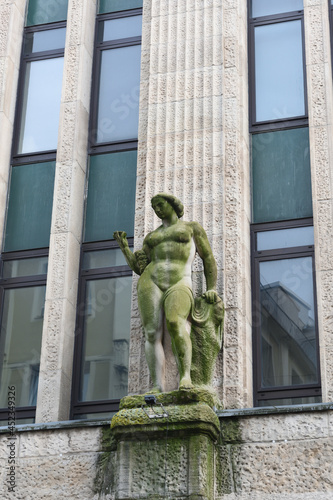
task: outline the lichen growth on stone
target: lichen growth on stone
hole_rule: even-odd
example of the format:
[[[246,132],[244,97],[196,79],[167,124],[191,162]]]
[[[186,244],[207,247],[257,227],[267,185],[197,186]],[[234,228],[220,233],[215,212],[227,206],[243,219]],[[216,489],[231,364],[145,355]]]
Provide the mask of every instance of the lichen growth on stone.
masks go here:
[[[113,435],[112,430],[108,427],[103,427],[101,431],[101,453],[98,454],[96,466],[96,473],[94,481],[94,492],[100,495],[110,494],[115,485],[115,479],[114,475],[115,467],[115,458],[117,445]]]
[[[155,394],[157,402],[163,404],[163,406],[176,405],[185,405],[191,403],[204,402],[211,408],[221,409],[222,405],[213,389],[208,386],[195,386],[193,387],[174,391]],[[132,395],[124,397],[120,402],[120,410],[124,409],[139,408],[145,404],[144,394],[142,395]]]

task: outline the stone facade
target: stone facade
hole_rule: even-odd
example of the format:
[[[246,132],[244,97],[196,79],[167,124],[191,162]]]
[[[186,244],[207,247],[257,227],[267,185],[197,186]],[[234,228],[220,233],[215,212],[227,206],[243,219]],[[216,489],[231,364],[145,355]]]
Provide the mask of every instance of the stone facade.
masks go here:
[[[330,29],[327,0],[304,0],[304,20],[314,229],[318,319],[323,402],[328,404],[294,410],[240,410],[252,407],[252,366],[250,232],[251,211],[248,106],[247,5],[246,0],[144,0],[135,230],[135,247],[140,248],[144,235],[158,225],[150,207],[150,197],[160,191],[169,191],[181,198],[185,206],[185,220],[196,220],[206,229],[218,266],[218,293],[224,298],[226,310],[223,352],[219,355],[214,377],[214,386],[226,410],[219,414],[221,433],[213,445],[214,497],[193,496],[185,480],[189,450],[180,440],[176,444],[179,468],[163,462],[165,441],[151,440],[144,457],[148,465],[151,453],[161,481],[157,486],[145,479],[151,498],[206,498],[212,500],[332,500],[333,494],[333,354],[333,95]],[[69,0],[65,56],[45,310],[36,418],[36,424],[19,427],[16,434],[17,486],[14,494],[9,493],[6,481],[9,436],[4,427],[0,433],[1,498],[29,500],[62,498],[96,500],[122,498],[116,489],[117,452],[105,422],[62,423],[69,419],[79,264],[86,181],[90,96],[96,10],[96,0]],[[6,211],[14,118],[26,2],[22,0],[0,0],[0,234],[2,239]],[[129,393],[144,393],[150,385],[135,291],[134,277],[129,368]],[[168,344],[168,390],[176,386],[176,367]],[[198,258],[195,262],[193,277],[196,293],[203,289],[202,265]],[[145,498],[142,484],[132,498]],[[162,481],[166,470],[167,483]]]
[[[188,458],[192,453],[188,443],[204,453],[205,443],[196,444],[188,438],[174,438],[171,428],[168,435],[162,429],[163,439],[152,438],[132,443],[131,453],[126,464],[128,468],[122,484],[128,484],[127,478],[131,477],[132,496],[128,497],[124,488],[114,489],[119,480],[115,474],[120,458],[128,455],[129,441],[124,442],[125,449],[117,452],[106,421],[95,427],[77,423],[47,424],[27,426],[16,434],[17,465],[15,494],[8,493],[6,485],[6,464],[8,437],[5,433],[0,436],[1,464],[1,496],[9,500],[19,499],[26,500],[67,498],[73,500],[114,500],[122,498],[150,498],[155,500],[163,498],[184,500],[190,498],[213,500],[331,500],[333,493],[332,470],[333,436],[333,407],[323,406],[321,411],[305,411],[265,414],[263,410],[224,411],[220,415],[221,434],[213,446],[209,460],[213,479],[212,496],[196,495],[190,489],[189,484],[195,484],[200,475],[188,478]],[[208,476],[204,475],[200,486],[202,491]]]

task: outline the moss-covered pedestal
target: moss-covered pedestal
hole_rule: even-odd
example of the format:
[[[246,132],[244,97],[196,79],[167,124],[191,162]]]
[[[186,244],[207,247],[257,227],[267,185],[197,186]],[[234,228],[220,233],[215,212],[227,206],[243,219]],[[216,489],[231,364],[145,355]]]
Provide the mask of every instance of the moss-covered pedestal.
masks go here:
[[[160,418],[150,418],[142,407],[150,414],[154,414],[145,403],[144,396],[127,396],[121,402],[120,411],[113,417],[111,427],[113,435],[117,443],[117,456],[115,462],[115,486],[116,498],[125,500],[144,499],[200,499],[211,500],[214,496],[214,446],[219,434],[219,421],[213,409],[215,402],[214,394],[208,391],[192,389],[164,393],[157,396],[157,403],[161,403],[168,416]],[[163,414],[162,407],[157,404],[154,408],[157,414]]]

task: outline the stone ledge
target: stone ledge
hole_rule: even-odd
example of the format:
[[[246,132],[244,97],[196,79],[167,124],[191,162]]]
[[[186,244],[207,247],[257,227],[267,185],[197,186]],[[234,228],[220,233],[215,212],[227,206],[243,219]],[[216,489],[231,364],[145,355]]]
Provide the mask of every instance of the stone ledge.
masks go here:
[[[207,434],[214,442],[218,438],[220,430],[219,420],[215,412],[205,402],[198,402],[180,405],[164,406],[163,407],[168,416],[159,418],[150,418],[147,412],[149,413],[149,407],[145,407],[146,411],[142,408],[126,408],[119,411],[112,419],[111,424],[111,428],[116,439],[130,439],[145,440],[160,436],[166,432],[170,435],[178,435]],[[158,414],[162,412],[162,407],[156,406]]]
[[[273,407],[275,406],[259,407],[255,408],[227,409],[216,412],[219,419],[233,417],[269,415],[280,414],[303,413],[309,412],[328,411],[333,411],[333,403],[317,403],[315,404],[293,405],[279,406]]]

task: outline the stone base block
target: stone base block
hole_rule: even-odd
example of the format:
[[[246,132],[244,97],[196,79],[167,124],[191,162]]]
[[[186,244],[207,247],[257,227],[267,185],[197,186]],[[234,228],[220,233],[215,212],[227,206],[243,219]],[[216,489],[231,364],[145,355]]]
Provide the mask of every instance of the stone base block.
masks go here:
[[[152,410],[145,405],[143,396],[124,398],[121,405],[122,409],[113,417],[111,427],[117,443],[116,475],[116,498],[120,500],[149,499],[154,500],[167,498],[183,500],[187,499],[210,500],[214,497],[214,464],[215,446],[219,433],[219,420],[210,405],[203,401],[188,402],[183,404],[156,405]],[[176,393],[179,392],[180,399],[184,401],[184,391],[174,391],[171,400],[177,401]],[[168,416],[156,416],[164,413]]]

